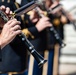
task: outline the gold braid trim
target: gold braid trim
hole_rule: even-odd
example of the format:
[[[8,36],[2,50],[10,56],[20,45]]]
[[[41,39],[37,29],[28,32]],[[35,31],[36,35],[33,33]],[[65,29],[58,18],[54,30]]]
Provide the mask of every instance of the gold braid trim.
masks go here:
[[[28,15],[30,15],[34,12],[32,11],[27,12]]]
[[[19,6],[17,2],[15,2],[16,7],[19,8]]]
[[[31,33],[27,28],[23,29],[22,31],[26,36],[27,38],[32,37],[30,38],[34,39],[34,37]]]
[[[4,0],[1,1],[4,2]]]
[[[48,14],[45,10],[43,14],[44,14],[45,17],[46,15],[48,18]]]
[[[60,20],[57,18],[56,17],[53,21],[53,23],[55,26],[59,26],[60,24]]]
[[[10,0],[8,0],[8,3],[10,3]]]
[[[44,16],[48,16],[47,12],[45,10],[43,13]],[[31,15],[32,15],[33,11],[30,11],[26,14]]]
[[[22,18],[23,23],[25,23],[24,19],[24,15],[25,14],[21,15],[21,20]]]

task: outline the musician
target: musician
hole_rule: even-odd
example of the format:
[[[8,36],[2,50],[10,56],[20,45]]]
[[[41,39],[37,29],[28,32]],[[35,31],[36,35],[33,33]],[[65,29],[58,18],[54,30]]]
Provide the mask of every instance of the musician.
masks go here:
[[[31,41],[33,45],[34,45],[36,50],[38,50],[39,53],[43,55],[44,55],[45,50],[49,50],[48,65],[48,70],[45,70],[48,72],[44,75],[52,75],[53,69],[53,62],[54,52],[54,48],[56,41],[56,40],[53,33],[51,31],[49,36],[51,37],[49,37],[50,45],[46,45],[47,41],[46,37],[45,37],[47,33],[46,31],[46,27],[47,28],[49,27],[45,25],[49,25],[49,23],[47,24],[45,23],[49,21],[47,19],[46,22],[43,18],[44,18],[45,17],[41,18],[40,18],[36,11],[33,10],[33,12],[28,12],[31,13],[30,20],[27,21],[28,25],[26,27],[28,27],[22,31],[27,35],[28,39],[30,37],[33,39]],[[33,69],[32,75],[38,75],[36,74],[41,75],[42,73],[42,69],[39,69],[38,66],[35,60],[34,59],[34,63],[35,63],[33,67],[34,71]],[[46,0],[45,4],[46,2],[46,8],[48,8],[52,6],[53,2],[50,0]],[[41,14],[43,13],[44,14],[42,10],[40,10]],[[53,17],[50,17],[51,21]],[[44,20],[42,22],[42,18]],[[32,24],[33,22],[34,24],[33,26]],[[31,23],[31,26],[28,26],[30,25]],[[29,73],[28,73],[29,75],[31,74]],[[27,30],[27,34],[26,32]],[[32,23],[31,22],[32,20]],[[37,65],[37,68],[36,66]]]
[[[47,43],[46,36],[47,32],[46,34],[46,28],[53,26],[52,25],[49,21],[50,19],[46,16],[42,16],[44,17],[40,18],[38,13],[34,10],[33,11],[28,13],[29,15],[31,12],[30,19],[31,20],[27,20],[29,21],[27,22],[31,24],[28,24],[27,28],[23,30],[24,33],[30,37],[27,38],[31,39],[32,37],[32,40],[30,40],[31,42],[34,46],[37,51],[44,56],[45,49],[46,51],[47,49],[46,45]],[[50,72],[51,74],[50,75],[53,75],[52,74],[52,68],[51,68],[53,65],[53,61],[54,49],[53,51],[54,47],[54,44],[53,46],[54,42],[52,35],[53,35],[52,32],[50,36],[52,37],[50,37],[51,41],[51,45],[49,46],[52,47],[48,50],[50,50],[51,57],[50,55],[51,59],[50,57],[51,60],[48,62],[52,64],[50,65],[49,65],[51,69],[50,68]],[[32,75],[42,75],[43,74],[42,71],[42,67],[40,70],[39,68],[36,61],[34,60],[33,70],[32,71]],[[50,74],[49,73],[46,73],[46,75],[49,75]],[[30,71],[29,70],[28,75],[29,75]],[[31,60],[33,61],[32,58]],[[27,30],[27,34],[26,32]],[[32,64],[31,65],[32,67]],[[30,67],[29,68],[30,70]]]
[[[50,9],[50,8],[52,9],[55,8],[55,10],[52,11],[51,14],[49,15],[51,17],[52,16],[52,22],[54,26],[57,31],[59,33],[59,35],[63,41],[65,37],[64,37],[64,26],[65,24],[69,23],[69,20],[66,18],[66,16],[62,13],[62,10],[64,10],[61,4],[59,3],[59,0],[54,0],[52,5],[51,5],[51,7],[49,8]],[[60,50],[61,48],[59,48],[59,50],[57,51],[58,52],[58,56],[60,56]],[[61,7],[57,7],[57,8],[55,8],[56,6],[60,5]],[[57,73],[58,73],[58,67],[57,67]],[[57,61],[57,64],[59,64],[59,62]],[[58,41],[55,42],[58,43]],[[58,66],[58,65],[57,66]]]
[[[15,36],[17,37],[9,44],[2,49],[2,60],[3,60],[0,64],[0,73],[7,73],[11,72],[11,74],[15,73],[14,74],[20,73],[26,70],[27,66],[26,67],[27,63],[27,59],[26,61],[27,53],[27,52],[24,42],[20,40],[22,39],[19,38],[19,36]],[[9,8],[13,11],[17,9],[16,5],[14,5],[18,3],[14,3],[13,0],[9,1],[11,0],[6,1],[6,0],[2,2],[1,1],[0,6],[1,4],[12,8]],[[22,23],[22,21],[21,24],[19,24],[21,27],[21,29],[24,27]],[[19,20],[20,19],[21,22],[21,19],[20,18],[17,19]]]
[[[66,15],[63,14],[62,11],[66,12],[65,11],[65,10],[62,5],[62,4],[59,3],[59,0],[55,0],[54,2],[53,0],[53,5],[49,8],[53,8],[59,5],[61,6],[59,7],[58,7],[51,13],[53,14],[57,14],[54,16],[58,15],[56,16],[59,17],[60,23],[58,24],[59,28],[59,31],[58,31],[62,39],[64,39],[64,31],[63,27],[66,23],[70,23],[70,22],[66,16]],[[54,24],[56,28],[57,23],[56,25],[57,21],[53,21],[56,22]]]

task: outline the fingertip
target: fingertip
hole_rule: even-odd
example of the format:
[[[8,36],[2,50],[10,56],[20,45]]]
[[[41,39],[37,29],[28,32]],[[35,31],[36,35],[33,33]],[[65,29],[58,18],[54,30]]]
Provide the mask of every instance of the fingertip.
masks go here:
[[[10,9],[11,8],[7,7],[5,12],[7,13],[5,14],[10,14]]]
[[[10,11],[10,15],[11,14],[14,12]]]
[[[23,32],[20,30],[18,30],[14,33],[17,35],[18,35]]]
[[[0,9],[3,10],[5,10],[5,6],[3,5],[1,5]]]

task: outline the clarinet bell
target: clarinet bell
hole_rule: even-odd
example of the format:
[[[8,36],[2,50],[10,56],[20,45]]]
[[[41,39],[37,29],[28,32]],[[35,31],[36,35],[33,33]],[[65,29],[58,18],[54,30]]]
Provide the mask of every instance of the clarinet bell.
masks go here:
[[[38,65],[40,69],[42,66],[44,66],[42,65],[48,61],[43,59],[42,59]]]
[[[67,44],[63,43],[61,44],[61,48],[65,47],[66,45]]]
[[[39,68],[40,68],[44,65],[43,64],[47,62],[48,61],[44,59],[43,56],[42,56],[35,50],[32,51],[34,52],[31,52],[35,59],[38,63]]]

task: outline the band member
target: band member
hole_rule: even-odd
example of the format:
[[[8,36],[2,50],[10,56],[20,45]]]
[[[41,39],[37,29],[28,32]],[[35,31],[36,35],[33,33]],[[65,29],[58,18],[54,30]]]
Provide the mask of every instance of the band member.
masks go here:
[[[34,10],[31,12],[30,19],[31,21],[29,22],[29,20],[28,20],[28,23],[30,23],[30,24],[27,25],[26,27],[28,28],[24,29],[23,31],[25,34],[29,36],[28,38],[30,39],[31,36],[32,40],[30,40],[32,44],[34,45],[35,49],[41,54],[44,56],[44,52],[46,50],[46,28],[51,27],[53,25],[49,22],[50,19],[49,18],[45,16],[41,18],[39,17],[39,14]],[[37,75],[38,74],[38,75],[42,75],[42,68],[39,68],[36,61],[34,60],[34,61],[31,59],[30,60],[32,60],[32,61],[28,62],[31,63],[30,65],[32,66],[32,61],[34,62],[34,64],[33,67],[32,67],[33,69],[32,69],[32,74],[30,69],[31,69],[29,65],[29,72],[28,72],[28,75]],[[28,31],[28,33],[26,33],[26,30]],[[33,23],[32,25],[31,22]],[[30,12],[28,13],[29,14]],[[31,35],[31,34],[33,34]],[[30,25],[31,24],[31,25]],[[30,26],[29,25],[30,25]]]
[[[53,71],[53,65],[54,51],[54,47],[56,42],[57,42],[55,38],[53,33],[51,31],[50,33],[48,41],[49,39],[50,43],[50,46],[48,43],[47,45],[44,43],[47,43],[47,40],[45,36],[47,36],[45,35],[49,33],[46,33],[46,28],[48,28],[48,26],[45,26],[51,24],[51,23],[53,21],[49,22],[51,20],[46,20],[46,21],[42,18],[44,18],[45,17],[40,17],[40,15],[45,13],[41,10],[40,9],[41,14],[39,14],[38,15],[39,10],[38,12],[33,10],[33,12],[31,12],[30,20],[27,21],[28,25],[26,27],[28,27],[22,31],[29,37],[27,38],[31,37],[32,39],[31,43],[32,41],[32,43],[38,51],[39,52],[44,56],[44,53],[46,49],[47,51],[45,52],[49,51],[48,54],[49,52],[48,61],[48,66],[46,71],[48,71],[44,74],[47,75],[52,75]],[[42,69],[39,69],[37,64],[36,61],[33,62],[35,63],[33,67],[31,68],[33,72],[31,74],[30,71],[29,71],[28,75],[31,75],[29,74],[34,75],[38,75],[36,74],[40,75],[45,73],[42,73]],[[52,7],[53,3],[51,0],[47,0],[45,1],[46,5],[46,8],[50,9],[48,8]],[[60,21],[61,20],[57,21],[56,22],[58,23],[53,22],[55,23],[52,23],[53,24],[59,25]],[[52,18],[49,14],[50,19],[53,20],[55,19],[53,15]],[[46,24],[47,21],[48,24]],[[32,25],[33,22],[34,25]],[[28,26],[30,25],[31,23],[31,26]],[[56,30],[58,30],[57,27]],[[59,16],[58,19],[60,18]],[[43,21],[41,20],[43,19]],[[27,30],[27,34],[26,32]],[[30,12],[29,13],[30,15]],[[32,20],[32,23],[31,22]],[[36,66],[37,65],[37,68]]]
[[[7,73],[11,72],[11,74],[17,74],[22,72],[26,70],[27,66],[26,67],[27,63],[27,59],[26,61],[27,56],[27,52],[24,42],[22,41],[21,40],[19,36],[15,36],[17,37],[9,44],[2,49],[2,60],[3,60],[0,64],[0,73]],[[8,7],[13,11],[17,9],[16,5],[14,5],[18,3],[15,3],[11,0],[12,1],[8,0],[10,1],[2,1],[0,4],[0,5],[4,5]],[[21,18],[17,17],[19,18],[16,17],[17,19],[21,21],[21,23],[19,24],[22,30],[23,26],[24,27],[22,23]]]

